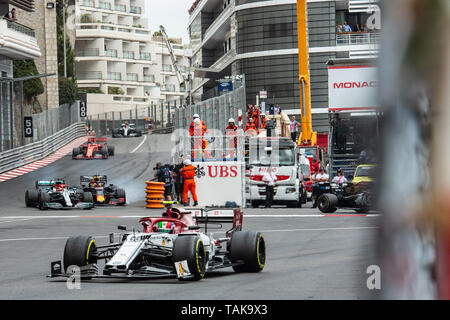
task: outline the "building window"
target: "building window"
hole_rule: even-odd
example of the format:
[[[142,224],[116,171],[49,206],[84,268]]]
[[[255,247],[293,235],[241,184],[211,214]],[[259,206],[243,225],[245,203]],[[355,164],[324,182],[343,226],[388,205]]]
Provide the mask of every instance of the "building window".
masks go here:
[[[263,31],[264,33],[264,38],[271,38],[288,37],[293,36],[293,32],[292,25],[291,23],[278,23],[274,24],[270,24],[264,25]]]

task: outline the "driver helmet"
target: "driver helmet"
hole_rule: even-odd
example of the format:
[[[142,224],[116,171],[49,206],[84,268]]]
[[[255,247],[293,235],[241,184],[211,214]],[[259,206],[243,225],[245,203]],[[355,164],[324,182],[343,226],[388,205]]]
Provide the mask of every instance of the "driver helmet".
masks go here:
[[[200,118],[198,114],[194,114],[193,117],[193,119],[197,119],[198,118],[199,119]]]
[[[235,120],[232,118],[231,118],[227,121],[230,123],[235,123]]]
[[[187,166],[190,165],[191,165],[191,160],[187,159],[182,163]]]

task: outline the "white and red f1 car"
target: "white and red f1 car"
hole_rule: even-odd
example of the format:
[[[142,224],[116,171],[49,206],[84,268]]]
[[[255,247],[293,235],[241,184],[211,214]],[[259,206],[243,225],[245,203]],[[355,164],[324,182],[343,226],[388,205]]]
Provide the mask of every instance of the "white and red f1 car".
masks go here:
[[[110,243],[99,247],[93,237],[79,236],[71,237],[66,242],[63,261],[56,261],[51,263],[51,277],[70,277],[73,266],[79,267],[81,279],[102,278],[138,278],[175,277],[181,280],[199,280],[203,278],[206,272],[220,268],[231,267],[237,272],[258,272],[263,270],[266,258],[265,251],[265,241],[261,233],[252,231],[242,231],[243,214],[241,209],[218,208],[214,209],[198,209],[194,211],[185,211],[180,208],[172,208],[170,203],[166,204],[167,210],[162,217],[147,217],[139,220],[143,230],[139,232],[127,230],[125,226],[119,226],[119,230],[126,231],[118,236],[121,241],[115,242],[115,234],[110,234]],[[211,235],[207,235],[208,229],[220,229],[224,223],[232,223],[232,228],[225,232],[225,237],[214,239]],[[104,261],[103,270],[99,273],[101,261]]]

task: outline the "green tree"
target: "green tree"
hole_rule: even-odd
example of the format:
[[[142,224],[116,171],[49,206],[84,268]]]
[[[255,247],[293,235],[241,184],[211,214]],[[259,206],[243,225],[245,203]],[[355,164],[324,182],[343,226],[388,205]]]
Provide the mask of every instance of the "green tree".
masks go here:
[[[63,104],[71,104],[78,100],[78,90],[77,85],[75,79],[71,78],[60,77],[59,80],[59,101],[60,105]]]
[[[75,57],[69,38],[66,32],[66,56],[67,78],[64,77],[64,25],[67,21],[68,15],[66,9],[58,8],[57,11],[57,39],[58,61],[59,90],[59,103],[62,104],[75,102],[78,98],[78,88],[76,80],[75,67]],[[66,22],[63,18],[63,10],[66,10]]]
[[[36,78],[38,79],[33,79],[24,81],[23,86],[23,90],[24,100],[25,104],[32,104],[34,98],[44,93],[44,87],[40,78]],[[13,63],[13,72],[14,78],[18,78],[36,75],[40,74],[39,73],[35,64],[34,60],[14,60]],[[15,89],[16,94],[19,94],[19,86],[16,84]]]

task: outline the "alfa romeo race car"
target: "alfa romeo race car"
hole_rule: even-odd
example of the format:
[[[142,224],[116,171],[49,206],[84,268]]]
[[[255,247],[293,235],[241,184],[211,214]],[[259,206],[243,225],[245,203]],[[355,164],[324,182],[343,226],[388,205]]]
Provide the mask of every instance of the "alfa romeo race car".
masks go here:
[[[138,137],[142,136],[142,131],[136,128],[136,124],[132,123],[131,124],[125,123],[123,123],[119,129],[114,129],[112,133],[112,137],[114,138],[121,137]]]
[[[107,138],[88,138],[88,142],[84,143],[78,147],[73,148],[72,157],[74,159],[106,159],[110,156],[114,156],[114,146],[107,144]]]
[[[63,179],[53,179],[55,180],[40,181],[36,181],[36,189],[32,190],[27,190],[25,194],[25,203],[27,207],[37,207],[42,210],[53,209],[67,209],[71,208],[86,209],[92,209],[94,206],[92,194],[88,192],[84,192],[82,189],[75,187],[68,187]]]
[[[119,188],[113,184],[107,185],[107,175],[96,175],[94,176],[80,176],[80,182],[83,192],[88,192],[92,194],[95,205],[126,205],[126,197],[125,190]]]
[[[167,210],[162,217],[146,217],[139,220],[143,231],[127,230],[126,226],[118,226],[125,233],[119,234],[118,241],[114,233],[109,235],[109,244],[97,246],[96,240],[89,236],[75,236],[68,239],[65,244],[63,261],[56,261],[51,263],[51,274],[47,277],[70,277],[73,273],[78,267],[80,279],[103,278],[145,279],[159,277],[173,277],[182,280],[199,280],[203,278],[206,272],[231,266],[235,272],[259,272],[263,270],[266,258],[265,251],[265,242],[262,233],[251,231],[242,231],[243,214],[241,209],[197,209],[193,211],[185,211],[180,208],[172,208],[168,205]],[[224,223],[232,223],[232,228],[226,232],[223,238],[214,238],[207,234],[208,228],[221,228]],[[100,274],[99,262],[104,265]]]

